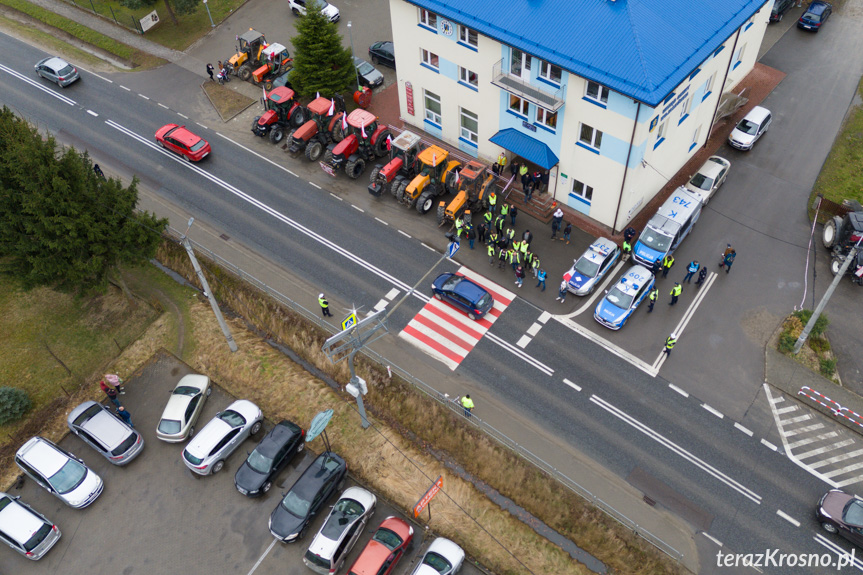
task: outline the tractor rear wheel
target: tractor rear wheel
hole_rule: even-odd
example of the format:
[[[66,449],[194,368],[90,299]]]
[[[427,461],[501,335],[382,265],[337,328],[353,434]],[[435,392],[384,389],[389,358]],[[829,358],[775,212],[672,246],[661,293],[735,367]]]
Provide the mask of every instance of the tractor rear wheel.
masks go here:
[[[430,211],[434,205],[434,202],[436,198],[436,195],[433,190],[426,189],[419,197],[416,204],[416,209],[419,213],[424,215]]]
[[[321,156],[323,152],[323,147],[320,141],[314,140],[309,142],[306,146],[305,151],[305,155],[308,160],[312,162],[316,162]]]
[[[283,126],[276,124],[271,129],[269,133],[269,139],[272,144],[278,144],[284,140],[285,134]]]
[[[365,160],[359,157],[359,159],[347,162],[345,166],[345,171],[349,178],[356,179],[360,177],[364,171],[365,167]]]
[[[306,110],[302,106],[298,106],[291,115],[289,121],[292,127],[298,128],[304,124],[306,120]]]
[[[824,224],[822,235],[822,242],[825,248],[832,249],[836,242],[839,230],[841,229],[842,223],[842,217],[836,216]]]
[[[440,202],[437,209],[437,223],[439,226],[443,224],[445,220],[445,215],[446,207],[444,203]]]
[[[272,80],[266,80],[263,85],[264,90],[268,92],[272,90],[273,88],[273,84]]]
[[[327,164],[332,165],[333,161],[333,154],[332,150],[328,149],[324,152],[324,153],[322,161]]]
[[[373,169],[371,173],[370,172],[369,183],[371,184],[375,183],[382,167],[382,165],[381,164],[377,164]]]
[[[345,136],[345,132],[340,118],[333,127],[331,134],[332,140],[337,143],[342,141]]]
[[[405,192],[408,185],[407,179],[403,179],[398,181],[392,188],[393,195],[398,202],[401,203],[404,201]]]
[[[377,157],[382,157],[386,156],[390,152],[387,148],[387,144],[388,138],[392,138],[389,130],[384,130],[378,137],[375,143],[374,147],[374,151]]]
[[[247,82],[252,76],[252,71],[251,66],[247,63],[243,63],[245,64],[241,65],[237,72],[237,76],[242,80]]]

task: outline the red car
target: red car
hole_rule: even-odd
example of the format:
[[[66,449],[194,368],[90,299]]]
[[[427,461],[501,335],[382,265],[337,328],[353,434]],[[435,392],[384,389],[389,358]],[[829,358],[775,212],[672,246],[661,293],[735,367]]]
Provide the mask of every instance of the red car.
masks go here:
[[[392,573],[396,565],[412,541],[413,529],[408,523],[398,517],[389,517],[384,520],[349,571],[349,575],[388,575]]]
[[[210,154],[211,150],[209,143],[205,140],[189,131],[185,126],[180,126],[176,124],[167,124],[158,130],[155,135],[157,143],[164,148],[184,156],[187,160],[196,162],[201,160]]]

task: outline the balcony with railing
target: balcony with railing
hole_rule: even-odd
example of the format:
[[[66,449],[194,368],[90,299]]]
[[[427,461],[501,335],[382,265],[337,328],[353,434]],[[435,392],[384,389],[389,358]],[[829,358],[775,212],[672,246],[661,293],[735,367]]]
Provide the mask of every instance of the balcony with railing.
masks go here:
[[[556,112],[565,104],[565,86],[561,86],[557,91],[546,90],[534,85],[520,77],[512,74],[504,66],[505,60],[503,59],[494,64],[491,84],[525,99],[532,103],[552,112]]]

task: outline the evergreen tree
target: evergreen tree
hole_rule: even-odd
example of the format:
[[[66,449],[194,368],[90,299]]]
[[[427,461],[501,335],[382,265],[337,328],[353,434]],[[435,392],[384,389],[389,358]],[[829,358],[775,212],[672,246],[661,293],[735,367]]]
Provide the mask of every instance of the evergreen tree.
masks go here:
[[[53,137],[42,138],[37,130],[4,106],[0,113],[0,272],[17,276],[26,287],[45,286],[80,293],[102,290],[106,287],[109,272],[119,266],[141,264],[152,258],[161,239],[159,233],[168,223],[149,213],[134,212],[138,200],[137,178],[125,189],[118,179],[104,180],[95,175],[88,154],[58,147]]]
[[[336,93],[347,93],[355,83],[356,74],[350,49],[342,47],[342,39],[335,23],[331,23],[321,11],[321,5],[315,0],[308,0],[306,8],[307,14],[298,18],[296,25],[298,33],[292,40],[294,48],[293,61],[294,67],[290,77],[290,84],[301,97],[312,97],[318,92],[325,97],[331,97]]]

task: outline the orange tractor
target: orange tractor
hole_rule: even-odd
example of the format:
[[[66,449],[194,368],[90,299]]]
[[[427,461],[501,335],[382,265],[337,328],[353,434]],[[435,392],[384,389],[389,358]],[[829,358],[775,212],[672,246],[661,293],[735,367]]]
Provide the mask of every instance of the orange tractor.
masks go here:
[[[388,191],[395,197],[400,186],[406,188],[408,183],[416,176],[419,164],[417,158],[421,149],[421,140],[419,136],[409,131],[405,131],[391,141],[389,155],[390,161],[385,165],[377,164],[371,173],[368,189],[369,193],[375,196],[380,196]]]
[[[457,189],[457,176],[462,164],[456,160],[450,160],[448,151],[436,145],[432,145],[421,151],[418,156],[419,172],[406,186],[400,185],[396,192],[396,198],[410,208],[415,206],[420,215],[428,213],[434,206],[437,199]]]
[[[493,190],[494,177],[487,166],[473,159],[460,170],[458,180],[458,192],[454,199],[446,207],[442,201],[438,206],[437,220],[439,225],[447,221],[454,221],[458,218],[463,216],[467,210],[478,214],[484,209],[488,194]]]
[[[286,87],[278,87],[269,92],[264,102],[265,110],[263,115],[256,117],[253,121],[252,130],[254,134],[260,137],[268,137],[272,143],[277,144],[283,140],[288,130],[299,127],[305,122],[307,115],[306,109],[297,102],[294,91]]]
[[[347,125],[344,139],[340,142],[330,144],[325,152],[323,162],[335,172],[342,168],[351,179],[357,179],[364,171],[367,163],[387,154],[387,140],[392,137],[390,131],[386,126],[378,124],[376,115],[359,108],[351,112],[343,123]]]
[[[277,43],[266,46],[260,54],[261,66],[254,71],[251,76],[252,81],[256,84],[264,83],[264,90],[271,90],[273,87],[273,81],[283,74],[293,69],[293,62],[286,47]]]
[[[307,108],[311,114],[311,118],[298,128],[292,132],[288,151],[293,155],[305,149],[305,156],[310,161],[318,161],[324,150],[331,142],[341,142],[345,136],[342,119],[345,112],[345,104],[344,99],[340,94],[336,94],[332,99],[318,97],[309,104]]]

